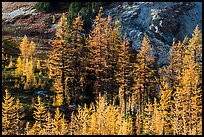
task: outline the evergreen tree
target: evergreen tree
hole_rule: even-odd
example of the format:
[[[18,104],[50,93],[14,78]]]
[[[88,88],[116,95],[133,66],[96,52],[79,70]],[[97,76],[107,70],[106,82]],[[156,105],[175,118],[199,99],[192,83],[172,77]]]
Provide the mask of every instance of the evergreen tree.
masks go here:
[[[155,84],[155,81],[156,79],[153,74],[154,74],[154,70],[150,67],[153,63],[154,61],[153,55],[152,48],[150,44],[150,41],[146,34],[145,34],[142,42],[142,46],[140,51],[137,55],[136,59],[136,63],[134,63],[133,72],[134,77],[133,92],[133,102],[137,104],[138,114],[139,117],[143,112],[144,108],[146,103],[152,100],[150,100],[152,96],[155,92],[155,90],[156,89],[152,88],[152,84]],[[139,122],[141,123],[143,121]],[[139,119],[141,120],[143,119]]]
[[[16,114],[16,110],[15,110],[16,108],[15,104],[14,97],[11,96],[7,89],[5,91],[5,96],[3,98],[4,101],[2,103],[2,134],[12,135],[16,134],[14,130],[15,129],[14,122],[15,124]]]
[[[43,127],[44,135],[54,135],[53,128],[54,130],[53,119],[50,112],[48,111],[46,115],[46,117],[45,121],[46,121]]]
[[[29,89],[36,86],[37,82],[36,84],[36,80],[34,70],[33,61],[32,60],[28,62],[27,62],[26,66],[27,70],[26,75],[26,81],[24,85],[24,89]]]
[[[71,75],[73,71],[73,51],[73,47],[68,41],[70,42],[70,33],[69,27],[67,24],[67,18],[66,18],[64,13],[63,13],[58,24],[58,28],[56,34],[56,40],[53,40],[52,43],[52,47],[53,49],[49,57],[49,77],[51,78],[58,79],[57,81],[55,80],[57,82],[61,81],[60,84],[62,86],[60,89],[62,88],[63,97],[63,101],[65,104],[67,100],[66,98],[68,93],[66,92],[71,92],[64,88],[66,88],[66,80],[67,82],[68,78],[73,79],[73,75]],[[55,86],[54,88],[54,92],[58,94],[60,92]],[[56,84],[57,83],[53,84],[56,85]]]
[[[144,111],[144,113],[145,117],[144,115],[143,129],[143,133],[142,134],[150,135],[153,134],[154,130],[153,132],[153,124],[151,120],[154,119],[152,117],[154,109],[152,104],[150,103],[148,103],[148,105],[147,103]]]
[[[173,102],[172,97],[175,94],[172,94],[172,90],[170,86],[170,84],[168,84],[168,80],[167,77],[163,76],[165,77],[161,77],[162,80],[160,84],[160,108],[159,108],[161,112],[162,121],[161,124],[163,128],[162,129],[162,134],[168,135],[171,134],[171,129],[172,123],[171,125],[172,119],[170,118],[174,115],[171,113],[175,113],[172,111],[176,111],[172,109],[172,104],[174,104],[174,100]]]
[[[31,133],[30,122],[27,122],[26,125],[25,129],[24,129],[25,131],[24,131],[24,135],[31,135],[32,133]],[[31,134],[30,133],[31,133]]]
[[[67,123],[65,119],[63,114],[60,113],[59,107],[57,107],[55,111],[55,113],[53,121],[53,127],[54,125],[53,131],[55,135],[62,135],[67,134],[66,131],[67,133],[66,129],[67,127]]]
[[[11,60],[13,60],[12,57],[11,55],[9,61],[10,61],[8,67],[6,68],[12,68],[14,65],[13,61]]]
[[[119,88],[119,94],[118,92],[120,99],[120,106],[122,107],[122,111],[124,114],[124,115],[126,114],[127,100],[128,99],[127,96],[129,92],[130,87],[129,86],[129,78],[131,74],[130,71],[130,63],[129,56],[130,56],[129,52],[129,48],[127,44],[128,44],[127,41],[126,36],[125,34],[124,39],[122,45],[118,49],[119,51],[117,65],[118,65],[118,69],[116,73],[116,77],[117,83],[118,83],[120,87]]]
[[[23,64],[25,65],[23,65],[25,68],[26,64],[26,59],[28,56],[28,51],[30,42],[29,41],[26,35],[25,35],[22,40],[21,44],[20,44],[19,48],[21,52],[22,60],[23,58]],[[24,70],[26,69],[22,69]]]
[[[152,121],[151,119],[152,123],[152,133],[155,135],[162,135],[163,133],[163,123],[162,123],[163,121],[162,112],[159,105],[161,104],[158,104],[156,98],[154,98],[153,112]]]
[[[42,102],[40,96],[38,96],[37,99],[37,103],[35,103],[34,108],[35,109],[33,113],[33,116],[36,120],[35,126],[39,127],[41,129],[44,123],[45,123],[46,115],[46,110],[47,112],[45,104]]]
[[[23,71],[24,65],[23,67],[23,62],[20,56],[17,58],[16,68],[15,73],[16,78],[17,77],[21,77],[23,75]]]
[[[35,86],[36,85],[36,81],[34,72],[35,64],[35,52],[36,46],[34,42],[32,41],[30,42],[27,37],[26,35],[25,35],[21,43],[19,48],[21,53],[21,57],[18,57],[17,63],[17,67],[15,71],[15,74],[17,77],[22,75],[26,77],[26,81],[22,80],[25,82],[24,89],[28,89]]]
[[[15,124],[16,134],[19,135],[22,133],[23,127],[22,129],[23,123],[22,118],[25,116],[24,111],[23,104],[19,102],[21,101],[18,99],[17,98],[15,106],[16,116],[15,122],[14,126]]]
[[[116,88],[118,84],[116,78],[117,78],[116,73],[117,75],[117,70],[119,70],[120,66],[118,66],[118,60],[119,54],[121,51],[122,40],[120,40],[120,35],[119,31],[121,27],[118,20],[116,20],[114,21],[114,25],[110,32],[112,34],[108,35],[108,51],[108,70],[109,78],[110,78],[108,82],[109,82],[111,86],[108,88],[110,88],[109,91],[111,91],[111,96],[110,98],[113,102],[113,96],[116,95],[117,95],[117,90],[114,89],[115,86]]]
[[[64,98],[63,95],[63,90],[62,86],[61,79],[57,79],[57,77],[54,82],[53,89],[55,92],[56,93],[54,97],[53,98],[53,106],[61,106],[63,103]]]
[[[197,126],[201,118],[201,114],[202,114],[201,110],[202,108],[200,104],[202,104],[200,102],[202,94],[201,91],[201,74],[199,68],[199,62],[196,60],[200,57],[197,56],[197,52],[199,56],[199,53],[202,51],[196,52],[196,51],[195,47],[198,45],[193,45],[193,42],[191,41],[194,41],[194,44],[199,43],[200,39],[194,38],[195,35],[193,35],[193,37],[189,40],[189,44],[185,49],[183,60],[183,65],[182,67],[183,69],[180,84],[181,88],[181,92],[180,93],[183,98],[184,99],[182,103],[183,109],[183,119],[186,123],[186,127],[184,130],[184,134],[197,134]]]
[[[71,72],[70,70],[70,74],[68,74],[70,77],[72,73],[74,75],[74,79],[72,84],[69,84],[70,83],[72,82],[68,81],[68,83],[68,87],[74,92],[73,95],[74,96],[79,96],[80,92],[81,94],[83,89],[80,79],[84,79],[85,75],[84,69],[85,65],[84,64],[86,56],[85,54],[84,56],[85,41],[84,37],[85,37],[83,33],[83,22],[81,16],[77,16],[79,17],[76,17],[72,24],[71,29],[71,44],[72,44],[74,49],[72,58],[73,62],[73,66],[71,65],[69,65],[69,69],[73,71]],[[70,52],[70,51],[71,50],[67,51]],[[74,71],[74,73],[72,72]],[[74,67],[74,70],[73,69]]]
[[[100,8],[99,12],[95,19],[94,20],[93,29],[89,34],[88,42],[89,46],[89,65],[86,69],[93,74],[91,75],[95,75],[96,79],[95,84],[95,95],[97,96],[99,95],[99,91],[103,91],[102,86],[102,82],[103,78],[102,76],[106,73],[104,69],[106,65],[107,62],[106,62],[103,51],[108,50],[106,49],[107,45],[103,42],[107,40],[105,38],[106,34],[104,32],[104,28],[106,21],[106,19],[102,17],[103,13],[102,12],[102,8]]]
[[[35,135],[42,135],[43,133],[42,134],[43,131],[41,125],[39,121],[35,121],[35,122],[29,132],[31,132],[28,134]]]

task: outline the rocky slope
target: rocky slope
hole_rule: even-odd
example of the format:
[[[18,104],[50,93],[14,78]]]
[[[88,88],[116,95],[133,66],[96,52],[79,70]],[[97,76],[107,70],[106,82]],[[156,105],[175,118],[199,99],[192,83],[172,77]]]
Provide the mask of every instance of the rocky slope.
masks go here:
[[[104,8],[104,13],[106,16],[109,15],[114,19],[118,18],[122,27],[121,32],[121,36],[125,33],[127,33],[128,39],[134,49],[139,52],[141,45],[141,41],[145,32],[149,37],[153,46],[154,54],[158,56],[157,65],[158,63],[159,68],[168,64],[168,55],[173,39],[178,40],[182,40],[186,35],[190,37],[197,24],[201,30],[202,28],[202,2],[115,2],[108,6]],[[36,11],[33,7],[34,3],[12,2],[2,2],[3,5],[2,10],[2,16],[6,20],[1,24],[9,24],[6,29],[2,31],[2,35],[9,34],[8,29],[12,30],[12,33],[21,37],[25,34],[33,39],[48,46],[49,41],[49,37],[54,35],[56,23],[50,25],[46,23],[51,22],[52,14],[43,14]],[[54,15],[56,16],[56,20],[59,19],[60,14],[58,13]]]
[[[110,16],[115,19],[118,18],[122,26],[122,31],[121,29],[122,34],[126,32],[130,43],[132,43],[133,48],[137,51],[139,51],[141,46],[141,41],[145,33],[148,35],[152,43],[154,52],[158,57],[157,64],[161,67],[168,64],[168,53],[172,43],[173,39],[182,41],[186,35],[190,37],[193,31],[197,24],[201,30],[202,28],[202,2],[124,2],[119,4],[114,3],[115,6],[107,10],[105,10],[105,14]]]
[[[32,7],[37,3],[35,2],[2,2],[2,13],[6,13],[19,9],[19,8],[23,7],[26,8],[24,7],[28,8]]]

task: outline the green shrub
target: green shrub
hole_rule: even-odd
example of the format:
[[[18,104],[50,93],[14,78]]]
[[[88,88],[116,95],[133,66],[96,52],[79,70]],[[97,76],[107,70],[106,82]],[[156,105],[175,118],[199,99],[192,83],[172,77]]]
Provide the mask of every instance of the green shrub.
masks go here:
[[[69,10],[67,18],[68,18],[68,24],[71,25],[73,20],[74,20],[75,17],[77,17],[78,13],[82,7],[83,6],[82,2],[72,2],[69,6]]]
[[[44,13],[46,13],[50,12],[51,8],[51,6],[50,2],[37,2],[34,7],[36,9]]]
[[[68,22],[68,23],[70,26],[75,18],[76,18],[78,14],[82,16],[82,18],[84,21],[85,31],[91,29],[91,26],[92,22],[90,22],[94,19],[98,12],[100,7],[103,6],[110,4],[110,2],[71,2],[69,6],[69,10],[67,11],[69,11],[67,16]]]

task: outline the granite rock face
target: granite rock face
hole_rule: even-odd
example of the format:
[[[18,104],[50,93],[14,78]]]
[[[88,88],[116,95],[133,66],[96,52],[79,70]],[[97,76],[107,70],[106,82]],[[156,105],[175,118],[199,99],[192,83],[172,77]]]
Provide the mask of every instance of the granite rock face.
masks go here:
[[[127,36],[130,43],[132,43],[132,47],[139,53],[141,46],[141,42],[145,32],[148,36],[152,44],[153,48],[154,54],[158,56],[157,64],[160,67],[168,65],[168,59],[169,51],[171,47],[173,40],[178,40],[182,41],[185,36],[187,35],[190,37],[193,31],[197,24],[201,30],[202,28],[202,2],[124,2],[118,4],[114,3],[115,5],[113,8],[107,9],[104,12],[105,16],[110,15],[114,19],[118,18],[122,27],[121,30],[121,38],[124,33],[127,33]]]

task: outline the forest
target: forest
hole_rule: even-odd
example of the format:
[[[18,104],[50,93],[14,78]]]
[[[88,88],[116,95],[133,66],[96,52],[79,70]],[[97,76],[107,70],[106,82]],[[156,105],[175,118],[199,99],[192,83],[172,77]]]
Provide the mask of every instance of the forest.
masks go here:
[[[190,39],[186,36],[183,41],[174,41],[169,52],[169,66],[159,68],[157,65],[157,56],[153,52],[150,39],[145,33],[140,52],[136,52],[131,46],[127,39],[126,34],[121,37],[120,30],[121,26],[118,20],[114,20],[109,16],[103,18],[103,8],[101,7],[94,19],[91,29],[87,36],[84,26],[84,18],[78,14],[74,18],[72,23],[68,22],[67,16],[63,13],[59,20],[55,36],[50,43],[51,49],[48,57],[41,58],[36,56],[36,44],[25,35],[21,41],[18,49],[20,53],[15,57],[9,56],[2,51],[2,131],[2,135],[202,135],[202,34],[198,26],[194,30]],[[48,91],[42,94],[35,93],[38,91]]]

